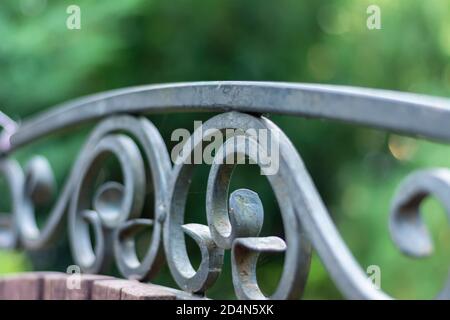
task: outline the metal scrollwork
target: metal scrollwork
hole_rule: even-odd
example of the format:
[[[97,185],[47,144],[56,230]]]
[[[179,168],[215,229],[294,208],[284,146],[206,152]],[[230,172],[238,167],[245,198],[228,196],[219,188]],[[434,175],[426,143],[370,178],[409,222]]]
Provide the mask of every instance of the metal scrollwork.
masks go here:
[[[5,177],[9,189],[11,206],[9,214],[2,214],[0,217],[0,248],[17,248],[19,245],[19,233],[17,219],[17,213],[19,209],[20,197],[24,181],[24,175],[18,163],[13,160],[0,160],[0,175]]]
[[[420,207],[421,203],[429,196],[435,196],[444,207],[448,219],[450,222],[450,170],[442,168],[437,169],[425,170],[415,172],[406,178],[399,187],[397,192],[392,202],[390,220],[390,230],[392,239],[399,249],[405,254],[412,257],[421,258],[431,255],[433,248],[432,240],[426,226],[421,218]],[[438,299],[450,299],[450,276],[446,282],[445,286],[437,296]]]
[[[303,290],[308,272],[311,252],[308,237],[303,237],[304,233],[292,199],[288,195],[296,190],[289,190],[289,186],[283,182],[288,176],[293,174],[285,161],[286,154],[280,153],[280,169],[277,174],[267,176],[281,209],[287,245],[284,245],[284,240],[274,237],[258,237],[263,221],[263,210],[260,199],[253,191],[242,189],[234,191],[228,199],[229,184],[234,167],[221,160],[232,155],[246,155],[259,165],[265,152],[256,155],[248,150],[261,150],[266,146],[252,147],[248,144],[258,144],[257,140],[244,134],[249,129],[279,130],[268,126],[269,120],[233,112],[220,115],[211,119],[199,128],[205,135],[199,135],[195,131],[186,145],[190,148],[189,152],[183,152],[182,157],[189,157],[195,148],[199,148],[206,135],[213,135],[216,130],[236,129],[237,135],[230,137],[217,152],[208,178],[206,208],[209,227],[196,225],[188,225],[188,231],[183,224],[184,207],[194,167],[182,159],[177,161],[178,165],[174,168],[168,219],[164,234],[164,242],[168,263],[172,274],[180,287],[191,292],[203,292],[210,287],[220,272],[223,259],[223,251],[231,248],[233,252],[233,280],[238,298],[260,299],[265,298],[256,283],[255,265],[258,252],[286,251],[285,266],[278,288],[272,298],[281,299],[298,297]],[[187,254],[184,233],[204,241],[197,241],[204,254],[199,269],[195,272]],[[280,144],[288,143],[285,136],[281,136]],[[263,171],[266,166],[260,166]],[[243,277],[247,273],[250,277]]]
[[[118,268],[125,277],[143,280],[153,277],[160,267],[163,259],[160,241],[165,210],[165,192],[170,166],[169,158],[162,139],[155,127],[146,119],[121,116],[107,120],[98,127],[91,137],[81,155],[82,165],[77,171],[78,178],[70,206],[69,217],[69,232],[75,260],[83,269],[93,273],[102,272],[108,265],[108,258],[115,257]],[[92,181],[107,156],[113,156],[118,160],[123,176],[123,183],[107,181],[95,192],[93,202],[91,198]],[[142,261],[137,258],[134,237],[140,230],[152,227],[152,239],[145,256]],[[153,219],[145,219],[141,217],[147,191],[151,183],[154,193],[154,208]],[[96,247],[92,249],[87,223],[91,223],[94,227],[96,239]],[[142,147],[146,163],[135,141]],[[146,174],[147,166],[150,170],[150,174]],[[153,181],[146,181],[150,176]]]
[[[345,297],[356,299],[390,299],[387,294],[373,286],[339,234],[298,152],[283,132],[266,117],[238,112],[260,114],[266,112],[300,115],[349,121],[379,128],[450,141],[450,103],[443,99],[373,90],[325,86],[263,83],[214,82],[151,86],[113,92],[74,102],[6,131],[0,135],[0,176],[6,179],[11,205],[9,214],[0,216],[0,248],[39,249],[53,244],[64,228],[66,219],[73,258],[84,272],[97,273],[105,272],[113,259],[124,277],[145,281],[153,278],[166,260],[171,273],[179,287],[190,293],[203,294],[212,286],[222,271],[225,250],[231,250],[232,280],[236,295],[239,299],[291,299],[300,297],[305,287],[310,266],[311,250],[315,249],[336,285]],[[436,196],[450,215],[450,171],[446,169],[433,169],[413,173],[404,180],[393,199],[391,207],[390,230],[393,241],[403,253],[415,257],[428,256],[432,250],[432,241],[420,215],[420,205],[427,196]],[[74,163],[68,178],[42,227],[37,222],[36,213],[49,204],[57,190],[50,163],[42,156],[33,157],[23,168],[10,156],[14,150],[44,135],[79,122],[105,117],[90,135]],[[211,110],[228,111],[211,118],[192,134],[172,167],[165,143],[155,126],[147,119],[137,114],[167,109]],[[259,166],[269,182],[279,206],[284,229],[284,238],[260,235],[264,219],[264,209],[258,194],[248,189],[229,190],[236,163],[228,163],[228,158],[244,158]],[[186,160],[202,148],[202,141],[211,141],[211,137],[218,133],[224,134],[229,129],[234,129],[214,155],[206,187],[206,204],[197,208],[205,211],[207,225],[184,222],[185,207],[195,166]],[[265,296],[259,287],[256,275],[257,262],[260,253],[285,253],[284,266],[277,288],[271,296]],[[275,160],[268,156],[268,148],[260,136],[250,134],[251,130],[266,130],[279,148],[278,170],[270,173],[268,165]],[[120,171],[120,181],[98,178],[109,159],[115,159]],[[196,270],[191,264],[185,237],[191,237],[200,249],[202,262]],[[138,259],[136,236],[151,229],[151,239],[142,259]],[[450,279],[437,298],[450,299]],[[154,205],[151,213],[144,211],[151,191]],[[411,115],[407,121],[403,121],[405,113]],[[116,115],[126,112],[134,115]]]
[[[53,174],[49,164],[45,158],[35,157],[29,162],[24,174],[16,163],[8,162],[4,172],[15,177],[7,180],[14,184],[11,189],[16,199],[13,203],[15,207],[13,218],[17,220],[21,243],[28,249],[38,249],[50,245],[58,235],[63,226],[65,212],[69,211],[68,226],[71,247],[74,259],[84,272],[96,273],[105,271],[115,251],[116,262],[124,276],[141,280],[150,278],[157,272],[163,261],[163,256],[160,241],[164,217],[165,193],[168,175],[170,171],[170,161],[162,139],[155,127],[146,119],[127,116],[118,116],[104,121],[94,130],[77,159],[62,192],[42,229],[38,227],[35,215],[35,206],[47,201],[54,188]],[[106,181],[93,193],[93,180],[108,157],[114,157],[118,160],[123,177],[123,183]],[[135,254],[133,237],[141,228],[152,227],[152,241],[142,262]],[[155,205],[153,219],[140,219],[147,191],[151,183],[153,187]],[[130,136],[134,138],[142,148],[152,174],[147,175],[145,163],[138,145]],[[93,227],[96,243],[95,249],[91,244],[89,224]],[[151,177],[152,181],[147,181],[147,177]]]

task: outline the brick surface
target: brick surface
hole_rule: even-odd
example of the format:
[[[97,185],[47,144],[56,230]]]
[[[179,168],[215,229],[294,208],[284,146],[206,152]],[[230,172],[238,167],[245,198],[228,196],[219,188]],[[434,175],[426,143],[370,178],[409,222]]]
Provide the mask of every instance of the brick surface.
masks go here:
[[[120,279],[116,279],[112,280],[107,280],[95,281],[93,285],[92,292],[92,300],[120,300],[121,298],[122,289],[125,288],[136,285],[135,281],[124,280]]]
[[[64,300],[66,291],[68,275],[63,273],[56,273],[52,274],[44,275],[43,280],[43,300]]]
[[[22,274],[16,274],[7,276],[3,278],[2,283],[2,299],[7,300],[40,300],[42,297],[42,275],[35,273],[24,273]]]
[[[0,300],[5,300],[6,298],[6,294],[4,290],[5,279],[4,278],[0,278]]]
[[[66,288],[65,295],[65,300],[91,300],[93,283],[96,281],[113,279],[112,277],[100,275],[96,275],[82,274],[80,277],[80,287],[78,288],[70,289]]]
[[[164,300],[187,299],[205,299],[202,297],[193,295],[174,289],[152,284],[146,284],[131,280],[118,279],[107,276],[99,275],[77,275],[78,279],[64,273],[50,272],[36,272],[28,273],[16,274],[0,277],[0,300],[38,300],[42,299],[49,300],[136,300]],[[74,284],[73,280],[79,280],[79,288],[70,288],[70,284]]]
[[[122,290],[121,296],[121,300],[174,300],[177,298],[175,293],[168,290],[162,287],[149,284],[136,283],[136,284],[131,286],[125,287]]]

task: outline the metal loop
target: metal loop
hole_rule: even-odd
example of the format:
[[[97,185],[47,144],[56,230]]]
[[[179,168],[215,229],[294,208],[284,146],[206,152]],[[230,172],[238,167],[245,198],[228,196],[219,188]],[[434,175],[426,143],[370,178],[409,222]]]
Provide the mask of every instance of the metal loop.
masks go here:
[[[166,256],[171,272],[179,286],[187,291],[196,292],[200,289],[207,290],[215,276],[216,269],[221,268],[221,261],[213,268],[206,268],[201,264],[199,270],[195,271],[192,266],[189,259],[184,238],[184,207],[194,167],[185,160],[201,145],[202,140],[218,131],[223,132],[227,129],[237,129],[239,133],[262,128],[278,134],[278,129],[269,127],[265,120],[252,116],[235,112],[230,112],[213,117],[197,130],[185,144],[186,148],[180,155],[181,159],[177,159],[170,191],[169,214],[164,233],[164,247],[166,251]],[[207,190],[207,201],[206,208],[210,233],[213,241],[219,248],[226,249],[231,248],[234,241],[258,235],[263,221],[261,204],[251,191],[237,190],[230,199],[230,213],[227,206],[228,194],[228,187],[234,165],[228,165],[221,160],[231,155],[247,155],[256,163],[260,165],[262,171],[269,170],[265,165],[267,161],[261,157],[266,152],[253,153],[249,150],[266,151],[252,135],[238,133],[236,137],[228,139],[218,151],[214,160],[210,173]],[[281,209],[287,244],[285,263],[281,280],[277,289],[271,298],[278,299],[298,297],[302,293],[306,280],[309,268],[311,250],[308,241],[303,232],[300,221],[291,198],[287,196],[299,191],[290,189],[284,181],[293,173],[286,164],[284,159],[287,155],[281,154],[279,174],[267,175]],[[249,298],[241,292],[238,287],[236,291],[239,298]],[[240,257],[235,257],[234,263],[240,263]],[[279,144],[287,144],[283,136]],[[228,213],[235,216],[229,220]],[[256,286],[259,296],[263,295]],[[251,284],[244,283],[245,288]]]
[[[0,127],[2,130],[0,133],[0,153],[2,152],[6,152],[10,149],[11,145],[11,140],[10,142],[11,137],[16,131],[18,127],[17,123],[14,121],[9,117],[7,115],[0,111]]]
[[[341,120],[433,139],[450,140],[450,102],[445,99],[375,90],[331,86],[244,82],[213,82],[207,83],[160,85],[123,90],[79,100],[26,122],[19,126],[0,111],[0,174],[5,177],[11,198],[11,212],[0,220],[0,247],[12,248],[41,249],[54,243],[63,227],[67,211],[70,242],[75,261],[86,272],[103,272],[114,257],[121,274],[128,278],[147,280],[155,275],[163,263],[162,236],[165,255],[172,275],[182,290],[202,294],[211,287],[221,272],[225,250],[231,250],[233,286],[239,299],[291,299],[301,295],[308,275],[312,244],[340,291],[346,298],[367,299],[390,299],[388,295],[373,286],[339,234],[298,152],[281,130],[267,118],[236,112],[227,112],[212,118],[193,133],[172,169],[165,143],[157,130],[148,119],[116,115],[120,113],[142,114],[159,110],[220,111],[236,110],[260,114],[267,112]],[[445,168],[414,172],[400,185],[391,206],[390,229],[394,242],[404,254],[422,258],[432,253],[432,242],[427,229],[420,216],[420,205],[427,196],[435,195],[450,215],[450,171]],[[56,188],[51,166],[45,158],[38,156],[31,159],[23,170],[17,162],[9,157],[14,150],[42,136],[84,121],[103,118],[112,115],[96,127],[81,151],[61,192],[41,229],[36,222],[36,209],[48,205]],[[285,238],[259,236],[264,219],[264,209],[257,194],[248,189],[228,190],[234,165],[222,160],[237,156],[250,158],[266,176],[279,203]],[[195,166],[184,161],[201,147],[201,142],[228,129],[240,129],[219,148],[211,167],[207,187],[206,214],[208,225],[184,224],[185,204]],[[262,253],[285,253],[282,275],[274,294],[267,298],[259,289],[256,274],[258,255]],[[93,180],[109,156],[117,158],[124,181],[111,181],[107,179],[98,187]],[[265,157],[269,151],[259,136],[251,135],[248,130],[267,130],[279,146],[279,161],[276,172],[269,171],[272,157]],[[185,241],[186,236],[191,237],[199,246],[202,258],[200,266],[196,271],[190,262]],[[151,241],[142,260],[137,258],[135,236],[152,229]],[[151,184],[153,188],[154,208],[151,214],[142,214]],[[450,298],[450,278],[438,297]],[[90,227],[94,232],[95,246],[90,236]]]

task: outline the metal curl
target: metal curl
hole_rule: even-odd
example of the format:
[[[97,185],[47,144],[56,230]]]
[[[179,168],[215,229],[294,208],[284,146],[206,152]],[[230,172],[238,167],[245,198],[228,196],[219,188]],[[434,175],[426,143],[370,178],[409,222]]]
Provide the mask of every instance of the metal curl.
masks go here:
[[[161,264],[160,236],[164,225],[164,245],[170,269],[178,284],[184,284],[184,276],[196,273],[189,263],[184,240],[185,234],[204,240],[198,242],[202,250],[209,245],[213,250],[202,251],[209,262],[201,281],[183,289],[205,291],[221,268],[221,250],[232,248],[234,259],[245,261],[251,267],[260,251],[275,251],[282,247],[281,242],[269,243],[257,235],[259,220],[252,224],[246,218],[234,217],[238,210],[244,216],[263,211],[255,201],[248,212],[228,197],[228,187],[218,182],[216,197],[221,205],[217,208],[207,209],[209,236],[204,225],[196,231],[184,226],[184,207],[193,166],[177,165],[172,173],[166,148],[157,130],[147,120],[115,115],[122,113],[144,114],[163,111],[242,111],[254,114],[272,113],[339,120],[430,139],[450,141],[450,104],[448,99],[379,90],[323,85],[260,82],[202,82],[147,86],[118,90],[72,101],[29,120],[18,126],[0,113],[5,130],[0,133],[0,173],[6,175],[12,198],[12,216],[6,218],[5,228],[0,228],[0,245],[8,247],[21,245],[27,249],[41,248],[54,242],[64,223],[64,215],[77,183],[80,168],[88,166],[81,157],[76,161],[72,171],[43,227],[38,229],[35,217],[35,206],[40,205],[39,200],[47,200],[52,190],[51,171],[45,161],[32,162],[26,176],[15,162],[6,158],[15,150],[43,136],[80,123],[113,116],[100,124],[84,149],[93,150],[105,136],[125,132],[138,141],[149,164],[155,193],[155,209],[152,219],[135,219],[122,221],[122,211],[116,211],[119,201],[114,201],[128,196],[121,190],[125,185],[108,182],[97,191],[92,208],[79,211],[76,216],[83,225],[91,224],[98,239],[96,252],[110,249],[113,241],[114,255],[119,268],[124,276],[143,280],[152,276]],[[342,239],[297,151],[282,132],[267,119],[231,112],[212,119],[207,124],[212,128],[267,128],[280,134],[280,169],[273,188],[281,208],[286,240],[285,262],[281,283],[272,298],[292,298],[302,291],[309,268],[310,241],[314,247],[338,288],[345,297],[361,299],[386,299],[390,297],[372,285]],[[418,213],[418,207],[426,194],[435,194],[446,207],[447,174],[432,174],[423,176],[415,176],[403,184],[394,200],[391,227],[393,239],[402,251],[412,256],[423,256],[431,252],[432,243]],[[266,298],[258,290],[255,278],[240,278],[243,265],[235,264],[233,271],[238,298]],[[144,228],[153,228],[152,241],[143,260],[137,260],[133,237]],[[449,297],[450,288],[448,284],[440,296]],[[225,223],[223,229],[214,221],[218,216]],[[416,237],[410,242],[405,241],[408,234]],[[207,192],[214,194],[213,186],[209,186]],[[32,169],[37,165],[42,166],[42,170]],[[247,286],[257,288],[248,292]],[[402,195],[412,185],[416,186]],[[116,217],[120,222],[116,228]]]
[[[163,253],[160,242],[165,213],[167,183],[171,168],[170,160],[162,138],[156,128],[147,119],[128,116],[117,116],[102,121],[89,137],[73,166],[70,174],[53,208],[50,212],[42,228],[38,227],[35,215],[35,208],[42,204],[47,204],[55,188],[54,178],[48,161],[40,156],[32,158],[23,172],[19,165],[11,160],[1,160],[0,167],[9,179],[12,196],[13,212],[10,221],[15,222],[0,233],[2,247],[17,245],[19,236],[21,245],[27,249],[39,249],[53,244],[64,226],[65,214],[69,209],[69,231],[74,258],[84,272],[99,272],[105,269],[114,255],[118,266],[124,276],[141,280],[154,276],[163,263]],[[105,158],[110,156],[118,158],[124,178],[124,183],[108,181],[99,187],[95,193],[91,192],[93,185],[92,179],[104,163]],[[153,228],[151,242],[142,261],[137,260],[135,251],[131,252],[129,243],[134,245],[133,232],[122,232],[131,225],[143,223]],[[151,219],[140,219],[149,184],[153,184],[154,196],[154,212],[149,215]],[[93,249],[88,230],[90,224],[93,228],[96,245]],[[141,148],[147,163],[144,163],[139,147]],[[135,223],[127,223],[131,219],[136,219]]]
[[[14,148],[32,140],[30,124],[21,136],[20,129],[11,148],[0,149],[0,175],[5,176],[11,196],[11,213],[0,220],[0,247],[38,249],[53,243],[64,225],[65,212],[69,211],[69,236],[74,258],[85,272],[102,273],[114,258],[121,273],[126,277],[145,281],[154,276],[163,262],[161,235],[171,274],[182,289],[194,293],[204,293],[211,287],[221,272],[225,250],[231,249],[233,283],[237,297],[244,299],[296,299],[303,291],[309,270],[311,246],[315,249],[336,285],[347,299],[388,299],[392,297],[374,287],[344,242],[332,220],[298,152],[281,130],[267,118],[234,112],[228,112],[212,118],[192,135],[172,170],[166,147],[157,129],[147,119],[128,116],[114,116],[100,123],[93,132],[80,153],[60,194],[43,227],[39,229],[35,215],[38,207],[49,202],[55,190],[54,177],[48,161],[42,157],[33,157],[23,171],[17,162],[6,157]],[[450,171],[445,168],[414,172],[401,184],[392,203],[390,222],[391,237],[403,253],[416,257],[424,257],[432,252],[432,242],[429,233],[420,216],[420,205],[427,196],[435,195],[450,215]],[[239,189],[229,194],[229,185],[235,164],[227,164],[224,160],[232,156],[248,157],[265,172],[279,205],[286,239],[259,236],[264,220],[264,210],[257,193],[247,189]],[[201,142],[226,129],[236,129],[242,131],[227,139],[215,155],[208,179],[206,209],[208,225],[184,224],[185,204],[194,168],[184,160],[201,147]],[[257,257],[262,253],[285,253],[285,260],[282,275],[277,288],[270,297],[266,297],[259,288],[256,276]],[[275,136],[279,149],[279,171],[269,174],[267,164],[272,161],[259,137],[248,134],[243,131],[265,129]],[[94,178],[104,164],[107,157],[117,158],[123,174],[123,182],[107,181],[94,190]],[[450,139],[447,131],[434,131],[423,121],[399,129],[407,132],[420,133],[432,137]],[[142,260],[137,258],[135,236],[152,228],[152,239]],[[202,260],[196,271],[190,262],[185,241],[186,236],[191,237],[200,248]],[[154,215],[142,214],[150,183],[154,186]],[[450,113],[446,110],[429,105],[432,116],[426,116],[429,122]],[[381,117],[371,121],[360,115],[358,122],[381,126]],[[450,278],[438,298],[450,298]],[[263,91],[269,87],[253,84],[247,89]],[[207,91],[223,88],[219,83],[218,88],[208,85],[200,86]],[[306,88],[294,87],[289,92],[299,94]],[[259,105],[247,111],[263,110],[260,96]],[[88,231],[91,226],[95,237],[95,247]],[[243,89],[247,87],[228,84],[234,90]],[[41,135],[50,130],[39,125]],[[419,113],[425,107],[417,105],[415,110]],[[235,101],[227,101],[223,106],[234,105]],[[379,102],[376,97],[369,95],[372,102]],[[279,95],[280,102],[290,95]],[[390,123],[387,128],[396,127],[398,123]],[[199,107],[210,106],[209,102]],[[96,114],[85,118],[96,118]],[[251,151],[262,149],[262,153]]]
[[[229,237],[224,239],[218,232],[214,234],[219,235],[218,241],[226,240],[225,245],[231,244],[234,250],[232,256],[233,281],[237,297],[241,299],[267,299],[259,288],[256,278],[256,265],[258,252],[274,252],[273,248],[277,246],[277,241],[273,237],[263,238],[257,238],[262,227],[264,213],[260,199],[255,192],[240,189],[232,193],[230,197],[230,220],[238,222],[233,224]],[[211,169],[208,190],[216,190],[213,185],[230,184],[232,169],[228,168],[230,165],[223,164],[225,159],[233,155],[240,157],[248,157],[250,161],[259,165],[263,172],[268,169],[262,164],[268,163],[266,147],[252,137],[242,135],[228,139],[218,150]],[[270,298],[275,299],[283,299],[296,298],[302,293],[308,272],[310,259],[310,249],[307,239],[298,238],[299,243],[290,243],[291,247],[297,247],[298,258],[290,250],[278,287]],[[271,175],[266,175],[280,206],[287,240],[302,228],[299,224],[296,230],[288,226],[291,222],[287,218],[291,209],[285,195],[286,190],[283,184],[284,176],[278,173]],[[208,215],[209,223],[214,231],[216,225],[223,224],[223,217],[216,213],[225,211],[210,210]],[[290,265],[291,256],[300,262],[298,265]],[[208,204],[216,200],[212,192]],[[295,287],[290,286],[289,283],[295,283]],[[271,131],[276,137],[276,130]],[[282,140],[274,143],[282,143]],[[242,250],[245,246],[248,250]]]
[[[278,129],[268,127],[265,120],[249,115],[233,112],[217,115],[209,120],[194,132],[176,163],[170,193],[171,197],[169,202],[168,215],[164,233],[164,244],[167,259],[171,272],[179,286],[190,291],[188,285],[200,287],[200,283],[192,283],[188,281],[199,275],[193,269],[187,254],[183,231],[185,203],[193,171],[193,166],[185,161],[197,148],[201,147],[201,142],[218,131],[223,132],[227,129],[237,129],[236,136],[230,138],[220,147],[215,156],[208,181],[206,209],[210,233],[216,245],[224,250],[233,247],[233,242],[250,237],[257,237],[262,226],[263,216],[262,206],[256,194],[249,190],[239,189],[230,198],[230,211],[227,205],[229,184],[234,165],[229,165],[222,160],[234,155],[250,157],[264,171],[268,170],[266,166],[268,162],[264,157],[267,153],[257,136],[239,133],[261,129],[269,130],[274,135],[278,133]],[[286,196],[297,190],[290,190],[284,182],[288,175],[292,175],[292,171],[281,162],[279,173],[267,176],[280,206],[285,232],[287,246],[284,269],[277,289],[271,298],[276,299],[296,298],[302,293],[309,269],[311,250],[309,243],[302,230],[301,222],[295,212],[295,207],[291,197]],[[236,292],[238,298],[248,298],[252,295],[244,295],[238,286]],[[259,288],[254,287],[255,296],[264,297]],[[240,260],[239,252],[232,264]],[[253,285],[250,283],[244,283],[245,288]],[[255,238],[265,242],[264,238]],[[283,138],[279,143],[286,143]],[[252,152],[252,150],[259,150],[260,152]],[[207,277],[202,273],[202,279]],[[206,270],[200,266],[199,270]],[[280,154],[281,158],[287,156]]]
[[[139,219],[133,224],[125,225],[117,230],[114,239],[114,254],[117,265],[122,274],[126,277],[141,280],[149,280],[155,276],[164,262],[164,254],[161,243],[164,222],[166,217],[166,208],[168,183],[172,168],[168,152],[165,145],[164,141],[159,132],[153,124],[145,118],[136,119],[121,117],[117,122],[127,126],[128,131],[133,133],[140,143],[148,163],[149,173],[153,187],[154,195],[154,211],[150,219]],[[152,227],[152,234],[150,244],[142,261],[139,261],[135,249],[134,236],[144,227]]]
[[[25,170],[25,185],[27,197],[31,202],[37,205],[41,204],[45,204],[49,202],[56,188],[56,185],[53,173],[50,164],[47,159],[41,156],[34,156],[27,164]]]
[[[201,252],[201,262],[199,268],[192,276],[187,279],[182,287],[185,290],[196,293],[203,293],[215,282],[221,271],[222,263],[223,265],[224,250],[218,247],[212,238],[208,227],[200,224],[186,224],[181,226],[184,233],[192,238],[197,244]]]
[[[36,208],[40,205],[47,204],[50,200],[52,195],[56,189],[54,177],[52,169],[47,159],[41,156],[34,156],[27,164],[25,168],[25,180],[21,191],[20,210],[17,211],[17,217],[21,236],[21,240],[25,248],[30,249],[37,249],[47,247],[51,241],[56,240],[56,235],[62,228],[61,224],[53,218],[62,219],[63,211],[59,215],[55,214],[50,216],[44,229],[44,233],[49,232],[48,238],[41,242],[42,236],[37,223],[35,215]]]
[[[132,219],[120,225],[115,232],[114,240],[115,240],[114,246],[116,261],[119,269],[124,276],[130,279],[134,279],[138,280],[146,278],[151,278],[159,269],[160,264],[158,264],[158,269],[153,263],[153,257],[151,254],[147,254],[143,262],[140,262],[136,252],[135,236],[144,231],[154,227],[154,220],[150,219]],[[150,247],[150,250],[155,250],[160,248]]]
[[[113,181],[109,181],[100,186],[100,187],[95,194],[94,197],[93,207],[100,217],[103,225],[110,228],[114,228],[124,222],[121,218],[122,217],[121,208],[121,201],[125,196],[127,191],[123,185],[123,184]],[[139,203],[140,207],[139,210],[142,210],[142,203]]]
[[[9,189],[10,196],[11,210],[8,214],[2,214],[0,217],[0,247],[11,249],[19,247],[19,232],[17,218],[17,212],[18,214],[21,198],[21,194],[25,179],[23,172],[17,161],[5,159],[0,159],[0,176],[4,176]]]
[[[192,165],[181,165],[174,171],[179,173],[172,176],[173,178],[170,194],[168,209],[168,215],[164,227],[164,231],[163,235],[166,260],[170,269],[172,276],[177,283],[179,287],[186,291],[194,293],[203,293],[214,283],[222,267],[224,251],[216,246],[212,238],[208,227],[197,224],[184,225],[184,209],[193,168]],[[202,259],[198,270],[195,270],[191,263],[186,249],[185,234],[193,238],[199,247],[202,254]]]
[[[427,197],[434,196],[444,207],[447,217],[450,222],[450,170],[446,169],[432,169],[428,170],[417,171],[406,178],[399,187],[392,202],[390,220],[390,233],[394,242],[403,253],[410,256],[420,258],[428,256],[433,252],[433,244],[428,230],[421,216],[420,206]],[[450,277],[449,277],[443,290],[436,296],[440,299],[450,299]]]
[[[261,253],[284,253],[286,250],[286,243],[281,238],[275,237],[267,237],[263,238],[238,238],[233,242],[232,255],[233,262],[232,265],[232,269],[233,283],[237,296],[242,299],[263,300],[266,298],[259,288],[256,275],[256,271],[258,258]]]
[[[388,299],[389,297],[374,286],[353,256],[340,235],[329,214],[297,150],[282,131],[268,119],[262,117],[261,122],[269,129],[278,131],[280,143],[280,167],[279,174],[282,178],[279,185],[283,186],[285,192],[284,196],[279,203],[290,202],[292,207],[292,215],[285,226],[285,231],[290,228],[293,232],[289,233],[285,232],[287,245],[285,263],[295,269],[296,263],[289,260],[289,251],[293,249],[289,242],[302,238],[308,238],[334,282],[344,296],[350,299]],[[301,227],[295,224],[297,220]],[[291,235],[295,239],[290,239]]]
[[[72,198],[69,213],[69,235],[73,258],[83,271],[91,273],[103,273],[108,265],[108,257],[112,256],[112,236],[113,230],[129,219],[138,218],[141,214],[144,203],[146,186],[144,162],[136,145],[129,137],[119,134],[104,136],[94,149],[85,149],[81,156],[85,161],[79,172],[79,177]],[[100,187],[97,197],[94,201],[95,211],[91,210],[91,194],[94,181],[108,156],[114,156],[119,162],[124,182],[123,186],[112,182],[108,182]],[[95,250],[92,249],[87,220],[93,224],[97,241]],[[105,194],[109,194],[112,198],[105,204]],[[86,218],[86,212],[89,212],[89,219]],[[98,218],[92,216],[98,214]]]

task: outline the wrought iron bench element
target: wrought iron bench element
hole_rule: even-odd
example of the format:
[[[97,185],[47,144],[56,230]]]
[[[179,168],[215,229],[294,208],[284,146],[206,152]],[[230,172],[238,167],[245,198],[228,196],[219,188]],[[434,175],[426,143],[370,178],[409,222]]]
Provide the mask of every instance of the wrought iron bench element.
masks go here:
[[[338,120],[431,139],[450,141],[450,100],[440,98],[378,90],[334,86],[255,82],[202,82],[147,86],[114,91],[80,99],[60,106],[24,122],[13,131],[5,129],[0,140],[9,142],[0,145],[0,173],[5,176],[12,196],[10,220],[0,227],[0,246],[7,248],[19,247],[29,250],[46,247],[55,242],[63,228],[64,216],[68,214],[68,229],[73,258],[85,273],[103,273],[113,257],[123,277],[143,280],[152,280],[166,260],[173,277],[181,289],[193,293],[204,293],[211,287],[221,271],[225,250],[231,250],[233,284],[238,299],[292,299],[302,295],[308,274],[312,247],[316,250],[339,290],[346,298],[385,299],[390,297],[374,287],[352,255],[336,228],[298,152],[281,130],[262,114],[271,113]],[[258,236],[265,216],[257,193],[241,188],[228,195],[229,184],[234,166],[217,162],[212,165],[206,190],[206,213],[208,225],[184,224],[185,205],[194,166],[179,160],[173,167],[163,139],[158,130],[144,115],[155,112],[208,111],[223,112],[204,123],[200,134],[194,131],[188,144],[191,154],[211,132],[205,129],[221,131],[228,129],[265,129],[275,134],[280,150],[279,172],[267,176],[281,210],[285,238]],[[422,256],[428,254],[432,245],[425,226],[420,218],[419,208],[421,201],[429,195],[437,196],[450,213],[450,173],[446,168],[414,172],[403,181],[392,201],[390,227],[392,238],[401,251],[411,256]],[[44,136],[80,123],[101,120],[84,145],[44,226],[40,228],[36,224],[35,208],[48,200],[54,188],[54,177],[48,161],[40,156],[33,157],[24,169],[11,157],[14,151]],[[278,287],[271,297],[265,297],[259,288],[256,278],[256,263],[261,252],[285,252],[285,261]],[[110,156],[118,160],[123,176],[123,182],[106,182],[92,195],[93,179]],[[134,235],[146,227],[153,227],[152,239],[144,258],[138,259],[135,249]],[[193,269],[186,249],[185,234],[199,245],[202,259],[198,270]],[[154,188],[154,215],[152,219],[141,219],[148,184]],[[244,142],[260,145],[262,141],[236,131],[236,136]],[[242,144],[235,144],[229,153],[252,156]],[[450,282],[438,297],[450,299]],[[97,243],[93,247],[89,232],[89,224],[94,228]],[[149,175],[153,181],[145,181]]]

